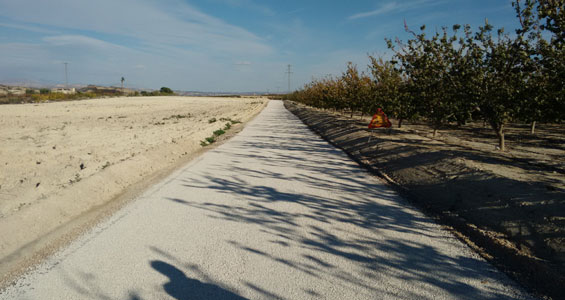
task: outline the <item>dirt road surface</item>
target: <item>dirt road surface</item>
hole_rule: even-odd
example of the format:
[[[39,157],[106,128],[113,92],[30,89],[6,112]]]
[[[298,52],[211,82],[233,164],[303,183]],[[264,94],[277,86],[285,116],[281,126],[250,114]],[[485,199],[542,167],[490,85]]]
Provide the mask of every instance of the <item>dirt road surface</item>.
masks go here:
[[[0,294],[0,299],[350,299],[531,299],[527,294],[446,231],[412,207],[377,178],[364,171],[344,154],[312,133],[278,101],[271,101],[265,110],[238,135],[219,147],[206,153],[150,189],[112,217],[30,272]]]

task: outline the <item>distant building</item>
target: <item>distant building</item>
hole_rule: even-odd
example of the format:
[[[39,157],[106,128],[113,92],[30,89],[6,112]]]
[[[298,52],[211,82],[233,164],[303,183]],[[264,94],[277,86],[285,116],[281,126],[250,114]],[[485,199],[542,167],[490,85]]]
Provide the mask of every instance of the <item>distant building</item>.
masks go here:
[[[76,93],[76,89],[74,88],[54,88],[50,90],[54,93],[71,94],[75,94]],[[25,94],[25,91],[24,92]]]
[[[7,93],[13,95],[25,95],[26,93],[26,89],[24,88],[11,88],[7,90]]]

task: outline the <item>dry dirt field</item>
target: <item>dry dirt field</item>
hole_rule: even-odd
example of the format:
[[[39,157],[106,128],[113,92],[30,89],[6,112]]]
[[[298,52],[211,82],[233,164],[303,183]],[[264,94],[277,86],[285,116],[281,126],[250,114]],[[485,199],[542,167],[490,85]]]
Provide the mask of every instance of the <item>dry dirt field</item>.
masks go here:
[[[58,241],[73,234],[72,230],[83,225],[104,207],[126,194],[133,196],[153,180],[179,166],[204,149],[199,142],[231,120],[245,122],[260,112],[267,102],[267,99],[235,98],[171,97],[133,97],[36,104],[6,105],[0,106],[0,282],[9,276],[16,265],[31,265],[35,259],[41,256],[37,252],[46,248],[54,248]],[[229,132],[236,132],[242,125],[235,122]],[[80,221],[76,221],[87,215],[90,217]]]

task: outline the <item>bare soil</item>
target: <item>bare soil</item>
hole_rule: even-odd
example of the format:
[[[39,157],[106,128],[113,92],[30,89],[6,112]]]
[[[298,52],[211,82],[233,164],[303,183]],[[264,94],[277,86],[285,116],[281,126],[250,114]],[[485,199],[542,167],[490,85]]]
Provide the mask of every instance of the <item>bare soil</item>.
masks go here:
[[[233,124],[226,135],[239,130],[242,124],[229,120],[245,122],[260,112],[267,103],[267,99],[254,99],[195,97],[172,97],[130,97],[36,104],[3,105],[0,110],[0,287],[8,282],[26,266],[31,266],[85,228],[113,209],[117,209],[124,199],[131,199],[154,181],[187,162],[197,154],[211,146],[201,147],[200,142],[227,123]]]
[[[539,125],[534,135],[530,134],[530,126],[510,125],[506,131],[508,151],[502,152],[496,149],[497,138],[490,128],[486,128],[481,124],[469,124],[462,127],[444,128],[434,140],[433,130],[425,124],[406,124],[400,128],[382,129],[370,131],[366,128],[371,118],[357,116],[352,119],[339,113],[315,109],[287,101],[285,106],[312,129],[331,143],[342,149],[358,162],[386,179],[394,185],[410,200],[443,223],[454,228],[459,236],[493,263],[537,294],[563,300],[562,288],[565,283],[565,126],[544,124]]]

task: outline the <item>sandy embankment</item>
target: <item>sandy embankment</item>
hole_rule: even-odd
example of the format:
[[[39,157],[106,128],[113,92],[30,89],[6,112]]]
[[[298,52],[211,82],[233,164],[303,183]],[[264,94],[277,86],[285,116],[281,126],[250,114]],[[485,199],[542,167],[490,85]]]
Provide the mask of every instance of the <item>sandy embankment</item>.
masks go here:
[[[79,217],[104,207],[128,190],[130,195],[134,195],[139,184],[190,159],[191,155],[201,150],[200,141],[226,124],[220,118],[247,121],[257,114],[264,106],[266,99],[200,98],[190,97],[142,97],[138,98],[117,98],[41,104],[7,105],[0,106],[0,282],[8,277],[16,265],[29,264],[31,255],[62,237],[71,233],[71,227],[80,227]],[[212,118],[218,119],[213,123],[208,122]]]

